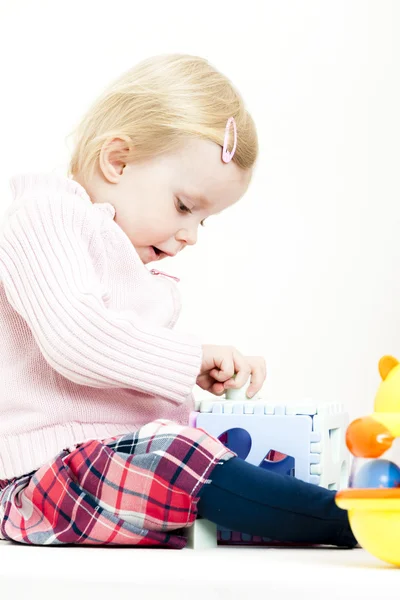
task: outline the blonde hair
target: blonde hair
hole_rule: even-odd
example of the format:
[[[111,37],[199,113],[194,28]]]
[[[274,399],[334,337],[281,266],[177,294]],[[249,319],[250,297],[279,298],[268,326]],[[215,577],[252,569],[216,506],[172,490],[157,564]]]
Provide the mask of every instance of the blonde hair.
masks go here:
[[[249,169],[255,164],[258,151],[258,141],[254,121],[246,109],[241,96],[228,79],[202,58],[183,54],[156,56],[145,60],[122,75],[107,88],[92,106],[72,134],[75,139],[68,174],[73,177],[80,173],[85,180],[93,174],[104,142],[117,137],[126,141],[128,150],[124,159],[128,162],[138,158],[143,159],[175,149],[188,136],[210,140],[222,146],[228,117],[234,116],[237,126],[237,147],[233,160],[240,168]]]

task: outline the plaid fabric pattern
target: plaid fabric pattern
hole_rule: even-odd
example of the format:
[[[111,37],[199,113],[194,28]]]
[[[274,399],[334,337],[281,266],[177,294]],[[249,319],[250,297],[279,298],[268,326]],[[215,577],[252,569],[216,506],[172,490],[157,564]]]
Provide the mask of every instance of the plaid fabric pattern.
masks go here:
[[[182,529],[192,524],[196,518],[199,495],[203,485],[208,483],[214,466],[236,455],[203,430],[179,425],[171,421],[157,420],[142,427],[134,433],[103,441],[93,440],[63,451],[53,460],[32,473],[8,482],[2,482],[0,489],[0,538],[28,544],[51,545],[67,544],[159,546],[181,548],[187,543]]]

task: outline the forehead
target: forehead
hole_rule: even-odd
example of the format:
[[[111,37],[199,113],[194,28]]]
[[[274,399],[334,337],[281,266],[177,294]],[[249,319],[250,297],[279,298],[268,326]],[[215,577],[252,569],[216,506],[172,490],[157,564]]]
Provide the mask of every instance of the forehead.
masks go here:
[[[236,202],[245,192],[249,184],[252,171],[240,169],[233,161],[227,164],[222,161],[222,149],[219,145],[208,140],[191,139],[186,141],[174,155],[179,173],[178,184],[182,187],[184,192],[194,197],[203,204],[205,208],[212,208],[221,209],[225,206]]]

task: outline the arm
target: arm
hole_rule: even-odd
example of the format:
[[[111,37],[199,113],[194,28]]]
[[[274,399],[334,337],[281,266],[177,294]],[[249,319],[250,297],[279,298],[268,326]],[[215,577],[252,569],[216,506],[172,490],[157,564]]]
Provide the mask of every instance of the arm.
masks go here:
[[[97,266],[105,262],[105,252],[97,221],[94,217],[92,204],[69,194],[61,192],[45,198],[29,200],[6,221],[0,240],[0,274],[9,302],[28,324],[45,359],[58,373],[78,384],[104,388],[131,388],[147,393],[160,395],[176,403],[183,402],[191,392],[200,369],[201,359],[201,346],[195,338],[143,323],[133,311],[116,311],[106,308],[103,298],[106,294]]]

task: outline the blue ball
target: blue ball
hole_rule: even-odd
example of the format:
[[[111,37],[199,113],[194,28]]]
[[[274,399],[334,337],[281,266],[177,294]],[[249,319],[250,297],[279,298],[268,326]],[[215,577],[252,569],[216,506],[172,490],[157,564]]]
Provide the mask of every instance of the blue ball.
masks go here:
[[[385,459],[376,459],[363,465],[357,474],[354,481],[354,487],[361,488],[392,488],[400,486],[400,468],[394,463]]]

